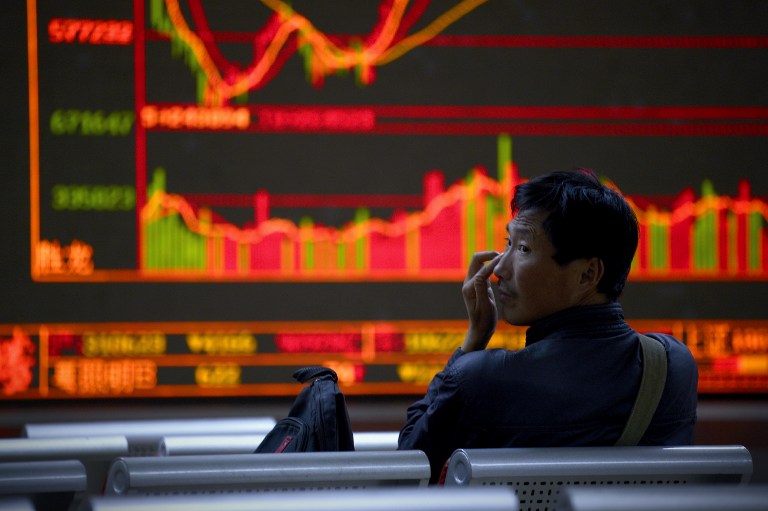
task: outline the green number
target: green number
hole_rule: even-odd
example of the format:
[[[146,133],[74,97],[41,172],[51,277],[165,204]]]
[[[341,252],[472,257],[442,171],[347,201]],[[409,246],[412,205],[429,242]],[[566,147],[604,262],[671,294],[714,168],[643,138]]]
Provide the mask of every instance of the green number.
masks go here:
[[[130,185],[64,185],[60,184],[52,187],[51,191],[52,201],[52,209],[57,210],[73,210],[122,211],[129,211],[134,209],[136,204],[136,197],[135,188]]]
[[[115,111],[107,113],[101,109],[96,111],[68,109],[69,110],[57,109],[52,114],[49,122],[51,133],[55,135],[67,135],[78,134],[86,136],[100,136],[108,134],[112,136],[126,136],[131,132],[135,119],[135,113],[129,110]]]

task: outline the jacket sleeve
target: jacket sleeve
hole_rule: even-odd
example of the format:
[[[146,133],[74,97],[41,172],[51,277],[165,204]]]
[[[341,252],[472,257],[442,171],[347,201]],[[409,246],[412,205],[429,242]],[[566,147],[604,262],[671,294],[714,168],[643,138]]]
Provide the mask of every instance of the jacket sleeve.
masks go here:
[[[461,389],[455,372],[451,370],[454,362],[465,353],[459,348],[453,354],[442,371],[435,375],[429,385],[425,396],[408,407],[406,422],[399,435],[398,448],[402,450],[415,449],[424,451],[429,459],[431,467],[431,483],[436,482],[446,461],[455,449],[459,447],[459,437],[457,429],[457,422],[462,410],[460,395]]]

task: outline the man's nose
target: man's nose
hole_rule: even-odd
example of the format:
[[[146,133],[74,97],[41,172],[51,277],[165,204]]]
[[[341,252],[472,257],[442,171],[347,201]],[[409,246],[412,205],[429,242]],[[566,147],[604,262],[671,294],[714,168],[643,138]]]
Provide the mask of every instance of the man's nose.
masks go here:
[[[501,258],[498,263],[494,268],[493,273],[497,278],[502,279],[509,279],[511,275],[512,268],[511,267],[511,260],[510,253],[508,250],[503,253]]]

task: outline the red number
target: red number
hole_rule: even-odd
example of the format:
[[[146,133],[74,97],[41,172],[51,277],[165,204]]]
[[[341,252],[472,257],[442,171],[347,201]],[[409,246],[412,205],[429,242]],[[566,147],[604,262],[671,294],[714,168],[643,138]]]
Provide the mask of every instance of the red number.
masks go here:
[[[53,43],[70,43],[77,42],[83,44],[121,44],[126,45],[132,42],[133,22],[129,20],[106,20],[53,18],[48,25],[48,31],[49,41]]]

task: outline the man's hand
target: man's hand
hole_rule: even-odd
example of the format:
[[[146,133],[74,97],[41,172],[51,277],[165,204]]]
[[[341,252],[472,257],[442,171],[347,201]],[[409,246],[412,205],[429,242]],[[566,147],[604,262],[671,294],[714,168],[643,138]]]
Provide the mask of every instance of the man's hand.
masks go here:
[[[464,352],[476,351],[485,349],[496,328],[497,320],[497,310],[493,293],[491,287],[490,280],[493,270],[501,258],[501,254],[493,251],[475,253],[470,263],[467,276],[462,287],[462,292],[469,319],[469,326],[464,342],[461,347]]]

